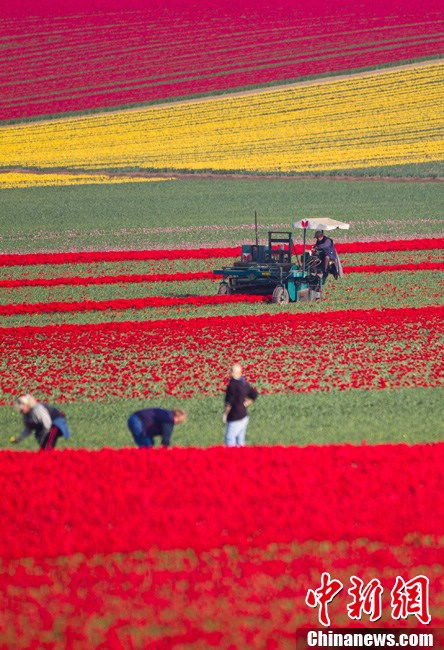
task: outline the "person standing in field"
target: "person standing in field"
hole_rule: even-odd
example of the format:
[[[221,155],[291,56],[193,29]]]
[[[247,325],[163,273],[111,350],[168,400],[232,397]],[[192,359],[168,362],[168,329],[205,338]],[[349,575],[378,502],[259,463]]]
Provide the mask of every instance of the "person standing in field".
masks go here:
[[[225,396],[225,407],[223,415],[223,421],[226,425],[225,440],[225,445],[229,447],[241,447],[245,445],[246,432],[249,420],[247,409],[256,399],[259,393],[242,377],[243,370],[241,364],[237,363],[232,366],[231,377],[227,386]]]
[[[9,441],[14,444],[20,442],[27,437],[34,431],[35,437],[41,450],[50,450],[55,447],[59,437],[70,438],[70,431],[63,413],[56,407],[37,401],[30,393],[16,398],[14,406],[23,416],[24,429],[19,436],[12,436]]]
[[[183,423],[187,421],[187,415],[185,411],[181,409],[169,410],[158,408],[150,408],[137,411],[130,415],[128,422],[128,427],[138,448],[149,448],[154,446],[156,436],[161,438],[161,445],[165,448],[169,447],[171,442],[171,436],[175,425]]]

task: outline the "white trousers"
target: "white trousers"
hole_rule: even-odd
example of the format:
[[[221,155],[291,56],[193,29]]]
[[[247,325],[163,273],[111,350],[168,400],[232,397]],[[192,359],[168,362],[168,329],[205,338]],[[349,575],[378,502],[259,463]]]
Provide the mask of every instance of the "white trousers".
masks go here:
[[[226,426],[225,439],[225,445],[229,447],[240,447],[245,446],[245,441],[247,426],[249,421],[249,417],[247,416],[240,420],[231,421],[227,422]]]

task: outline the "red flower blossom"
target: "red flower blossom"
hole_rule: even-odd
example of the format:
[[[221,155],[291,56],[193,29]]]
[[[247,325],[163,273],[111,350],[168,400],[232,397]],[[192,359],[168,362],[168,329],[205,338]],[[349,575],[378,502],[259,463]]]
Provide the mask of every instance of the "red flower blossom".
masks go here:
[[[212,305],[245,302],[250,303],[263,302],[269,298],[256,295],[233,294],[231,295],[174,297],[165,297],[151,296],[140,298],[125,298],[97,301],[91,300],[30,303],[23,303],[0,305],[0,315],[27,314],[65,312],[103,311],[108,310],[141,309],[149,307],[166,307],[188,305]]]

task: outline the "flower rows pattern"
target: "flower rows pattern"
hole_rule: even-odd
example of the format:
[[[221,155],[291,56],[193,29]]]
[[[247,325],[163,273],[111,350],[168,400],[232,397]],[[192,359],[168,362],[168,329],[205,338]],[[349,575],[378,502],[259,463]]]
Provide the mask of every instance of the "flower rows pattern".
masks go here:
[[[9,278],[0,280],[0,287],[7,288],[12,288],[36,286],[47,287],[63,285],[72,285],[83,286],[105,284],[133,283],[184,282],[197,281],[206,279],[213,280],[220,280],[220,276],[216,276],[212,271],[202,271],[198,272],[152,274],[130,274],[95,276],[75,276],[46,278],[42,277],[30,278]],[[404,263],[389,265],[357,265],[344,267],[344,272],[348,274],[359,273],[380,273],[406,271],[425,271],[444,270],[444,262],[422,262],[417,264],[411,263]]]
[[[0,156],[4,165],[44,168],[73,168],[83,170],[99,170],[133,168],[165,170],[195,170],[283,172],[316,171],[439,161],[442,157],[442,144],[440,138],[442,65],[435,62],[423,67],[380,71],[358,78],[319,82],[315,85],[278,88],[235,97],[231,96],[188,103],[95,115],[4,126],[0,143]]]
[[[202,550],[233,544],[243,549],[278,542],[337,541],[361,538],[400,545],[408,534],[439,535],[444,514],[444,503],[441,498],[439,477],[444,459],[444,443],[414,446],[398,445],[358,446],[260,447],[235,450],[223,448],[144,451],[129,449],[88,452],[84,450],[38,454],[4,452],[0,453],[0,520],[3,532],[0,538],[0,554],[3,559],[27,557],[44,558],[80,552],[84,553],[130,551],[149,548]],[[242,486],[234,500],[228,485]]]
[[[420,6],[411,0],[395,10],[387,11],[385,4],[366,1],[357,6],[352,0],[340,2],[340,10],[331,3],[307,0],[296,3],[286,0],[276,6],[264,0],[216,5],[209,3],[185,2],[154,5],[133,1],[130,8],[110,0],[104,12],[93,11],[89,3],[72,0],[65,3],[63,13],[55,0],[47,0],[34,9],[39,19],[16,6],[12,16],[2,22],[0,35],[5,46],[0,75],[5,81],[2,88],[0,120],[122,105],[223,90],[393,62],[440,54],[439,4],[430,0]]]
[[[3,402],[11,400],[19,386],[31,392],[36,390],[48,399],[63,401],[107,399],[111,397],[128,398],[156,398],[168,395],[184,398],[200,395],[218,395],[224,390],[227,369],[234,358],[241,361],[249,378],[264,393],[325,391],[333,389],[375,389],[440,385],[444,368],[440,349],[443,307],[330,312],[311,314],[309,327],[306,314],[281,313],[273,315],[212,317],[199,319],[9,328],[1,329],[0,354],[4,359],[4,371],[0,383]]]

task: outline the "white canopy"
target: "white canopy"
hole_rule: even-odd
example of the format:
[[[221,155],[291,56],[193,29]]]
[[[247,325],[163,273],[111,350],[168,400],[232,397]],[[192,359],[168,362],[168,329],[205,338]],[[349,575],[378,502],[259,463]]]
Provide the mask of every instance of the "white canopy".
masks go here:
[[[326,231],[337,229],[349,230],[350,224],[343,222],[338,221],[330,218],[319,217],[312,217],[314,218],[304,219],[293,223],[293,229],[327,230]]]

